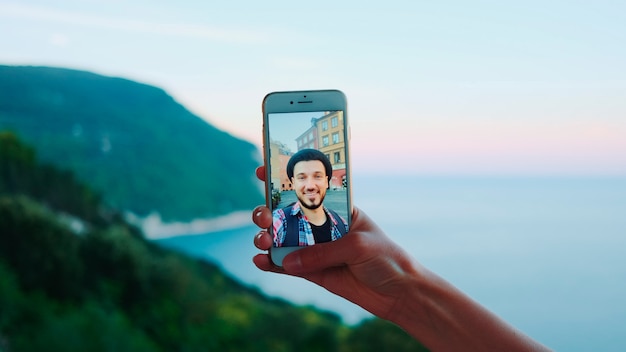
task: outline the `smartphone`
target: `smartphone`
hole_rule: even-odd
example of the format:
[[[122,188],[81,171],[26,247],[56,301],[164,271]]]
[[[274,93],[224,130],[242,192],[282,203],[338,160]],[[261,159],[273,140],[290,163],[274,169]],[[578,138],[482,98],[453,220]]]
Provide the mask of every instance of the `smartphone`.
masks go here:
[[[270,250],[270,257],[275,265],[282,266],[282,260],[287,254],[305,246],[337,240],[348,233],[352,219],[352,201],[350,176],[349,133],[346,98],[343,92],[336,90],[313,90],[305,91],[272,92],[263,99],[263,147],[266,170],[266,201],[273,214],[273,224],[269,230],[275,242]]]

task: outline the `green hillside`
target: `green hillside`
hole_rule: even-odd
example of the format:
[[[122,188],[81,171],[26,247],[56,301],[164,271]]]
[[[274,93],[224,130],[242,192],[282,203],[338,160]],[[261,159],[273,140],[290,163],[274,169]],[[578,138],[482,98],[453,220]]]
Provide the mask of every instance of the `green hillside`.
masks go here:
[[[124,222],[118,211],[101,203],[98,196],[69,172],[39,163],[33,148],[24,144],[12,133],[0,132],[0,352],[41,351],[108,351],[112,352],[175,351],[399,351],[419,351],[423,348],[395,325],[376,319],[368,320],[355,327],[346,326],[336,315],[266,297],[255,289],[244,286],[222,273],[218,267],[206,261],[190,258],[147,242],[139,230]]]
[[[157,210],[164,219],[182,221],[225,214],[235,210],[248,209],[264,201],[257,182],[253,179],[255,167],[259,165],[259,153],[253,145],[217,129],[183,107],[161,89],[120,78],[107,77],[87,72],[59,68],[0,66],[0,130],[11,130],[37,149],[39,157],[44,161],[70,170],[101,193],[107,203],[118,209],[128,210],[141,216]]]

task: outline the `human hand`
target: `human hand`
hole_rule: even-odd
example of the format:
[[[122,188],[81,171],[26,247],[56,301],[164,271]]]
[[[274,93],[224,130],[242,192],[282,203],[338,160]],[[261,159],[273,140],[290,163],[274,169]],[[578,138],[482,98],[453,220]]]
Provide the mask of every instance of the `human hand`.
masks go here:
[[[343,297],[381,318],[394,322],[431,350],[502,351],[548,351],[549,349],[520,332],[467,296],[452,285],[418,263],[396,244],[362,211],[354,207],[349,233],[334,241],[301,248],[283,258],[283,267],[274,266],[268,254],[257,254],[253,259],[256,266],[262,270],[302,277],[325,288],[331,292]],[[271,210],[264,206],[258,206],[253,211],[253,221],[262,229],[254,238],[255,247],[268,251],[273,245],[273,239],[267,230],[272,224]],[[261,167],[256,170],[258,179],[265,180],[265,168]]]
[[[338,295],[343,297],[382,318],[393,320],[394,309],[405,296],[410,277],[415,278],[419,265],[397,245],[389,239],[379,227],[362,211],[355,207],[353,211],[352,222],[349,233],[336,241],[304,247],[286,256],[283,261],[283,267],[278,267],[273,264],[268,254],[258,254],[252,259],[259,269],[301,277],[317,284]],[[267,230],[272,224],[271,210],[264,206],[259,206],[253,210],[253,220],[262,230],[255,236],[254,243],[260,250],[270,250],[274,241]],[[264,181],[265,175],[264,166],[256,170],[257,178]]]

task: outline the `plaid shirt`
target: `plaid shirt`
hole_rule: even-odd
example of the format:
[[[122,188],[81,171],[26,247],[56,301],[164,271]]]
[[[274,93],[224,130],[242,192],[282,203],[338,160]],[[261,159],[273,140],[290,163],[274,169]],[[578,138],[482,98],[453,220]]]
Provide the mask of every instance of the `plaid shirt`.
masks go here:
[[[291,215],[298,217],[299,239],[299,246],[306,246],[315,244],[314,237],[311,226],[306,216],[301,209],[299,202],[296,202],[291,209]],[[282,247],[285,241],[287,224],[287,216],[282,208],[274,210],[273,215],[273,222],[274,244],[275,247]],[[328,219],[331,219],[331,240],[333,241],[341,237],[341,233],[336,226],[347,226],[345,221],[341,217],[337,219],[324,207],[323,207]]]

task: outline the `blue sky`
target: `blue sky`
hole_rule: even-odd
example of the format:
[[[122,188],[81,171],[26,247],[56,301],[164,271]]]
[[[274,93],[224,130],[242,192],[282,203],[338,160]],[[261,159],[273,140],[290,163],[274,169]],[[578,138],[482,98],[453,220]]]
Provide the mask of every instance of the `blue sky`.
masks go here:
[[[297,138],[302,135],[310,129],[312,125],[311,121],[313,118],[318,119],[326,114],[323,112],[317,112],[282,113],[276,114],[270,114],[268,118],[269,134],[272,140],[282,143],[288,147],[291,152],[295,152],[299,150],[297,142]]]
[[[371,4],[360,1],[273,2],[141,1],[8,1],[0,0],[0,63],[59,66],[89,70],[108,75],[121,76],[162,87],[199,116],[240,137],[261,145],[261,100],[269,91],[334,88],[343,90],[348,97],[352,139],[353,169],[371,172],[394,170],[400,173],[441,174],[626,175],[626,45],[626,3],[619,1],[438,1],[388,1]]]

